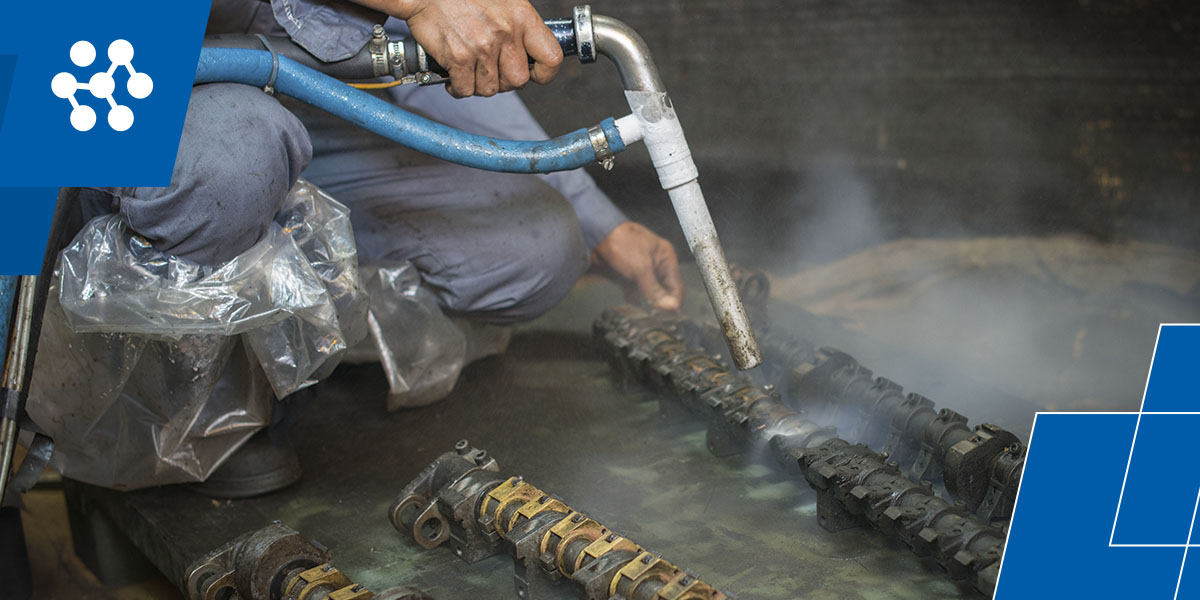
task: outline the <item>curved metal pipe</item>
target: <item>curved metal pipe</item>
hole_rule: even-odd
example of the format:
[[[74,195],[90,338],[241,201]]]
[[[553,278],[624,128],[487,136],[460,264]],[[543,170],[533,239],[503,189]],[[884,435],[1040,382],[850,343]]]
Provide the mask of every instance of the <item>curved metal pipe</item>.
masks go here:
[[[592,15],[592,21],[597,53],[606,57],[616,65],[625,90],[666,92],[646,42],[638,33],[622,21],[602,15]]]
[[[736,286],[698,182],[698,173],[673,106],[643,38],[629,26],[614,18],[590,14],[590,8],[576,7],[576,15],[589,14],[597,53],[606,56],[616,65],[626,91],[626,96],[658,174],[663,189],[667,190],[690,249],[695,258],[716,316],[721,326],[735,366],[744,371],[762,363],[762,354]]]

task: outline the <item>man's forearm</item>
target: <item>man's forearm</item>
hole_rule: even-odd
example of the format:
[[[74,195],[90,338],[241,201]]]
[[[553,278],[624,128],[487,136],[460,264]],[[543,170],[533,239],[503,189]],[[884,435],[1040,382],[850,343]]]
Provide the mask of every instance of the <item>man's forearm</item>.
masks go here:
[[[400,19],[406,20],[413,15],[415,0],[349,0],[355,3],[366,7],[371,8]]]

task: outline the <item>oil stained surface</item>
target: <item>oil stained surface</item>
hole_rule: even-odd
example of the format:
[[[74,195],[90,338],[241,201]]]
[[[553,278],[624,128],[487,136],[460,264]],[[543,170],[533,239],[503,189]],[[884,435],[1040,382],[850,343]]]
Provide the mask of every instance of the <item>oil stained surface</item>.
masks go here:
[[[335,566],[376,592],[398,584],[422,588],[439,600],[515,598],[512,562],[506,554],[467,566],[445,547],[426,552],[390,526],[385,511],[401,488],[435,457],[464,437],[496,457],[505,473],[517,474],[638,543],[743,600],[979,598],[976,592],[950,583],[936,565],[919,560],[901,545],[865,528],[832,534],[817,526],[814,495],[806,483],[783,475],[756,457],[719,459],[706,451],[703,420],[689,414],[670,416],[659,412],[656,397],[644,392],[622,393],[613,385],[608,368],[593,349],[590,332],[592,318],[621,299],[610,286],[584,283],[555,311],[516,333],[508,353],[470,365],[452,396],[432,406],[388,414],[382,409],[386,386],[378,367],[344,367],[326,382],[292,433],[300,455],[305,477],[289,490],[257,499],[217,503],[179,488],[106,495],[130,507],[142,526],[159,527],[181,555],[198,555],[242,533],[278,519],[331,548]],[[712,310],[695,285],[688,299],[695,311]],[[813,331],[837,332],[837,327],[813,321]],[[563,585],[564,597],[577,597],[574,586]],[[852,338],[833,340],[853,349]]]

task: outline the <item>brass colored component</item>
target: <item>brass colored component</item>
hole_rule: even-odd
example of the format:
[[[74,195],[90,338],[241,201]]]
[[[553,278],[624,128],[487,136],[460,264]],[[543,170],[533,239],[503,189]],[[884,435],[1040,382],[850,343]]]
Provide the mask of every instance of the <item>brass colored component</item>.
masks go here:
[[[511,531],[521,518],[528,520],[544,512],[553,511],[568,513],[571,509],[566,504],[561,501],[543,494],[537,498],[527,503],[519,509],[510,522],[508,526],[508,531]]]
[[[653,345],[657,345],[664,342],[671,342],[676,340],[670,333],[663,331],[656,331],[654,332],[650,332],[647,336],[647,342]]]
[[[666,584],[655,596],[655,600],[716,600],[725,598],[724,594],[693,576],[681,571],[677,576]]]
[[[619,588],[624,588],[625,593],[630,594],[647,581],[656,579],[665,583],[671,580],[679,571],[675,566],[648,552],[644,552],[634,560],[621,569],[613,579],[610,588],[610,595],[618,596]],[[626,586],[620,585],[625,581],[631,582]]]
[[[355,584],[347,576],[331,565],[327,563],[299,573],[290,579],[285,586],[284,597],[288,600],[369,600],[374,597],[373,593],[361,585]]]
[[[480,509],[480,517],[490,515],[495,519],[496,532],[502,537],[510,530],[517,515],[513,514],[508,523],[501,523],[501,518],[508,506],[517,503],[525,504],[546,495],[533,486],[525,482],[519,477],[512,477],[503,484],[494,489],[486,495]]]
[[[552,550],[550,544],[554,539],[559,541],[554,547],[555,551],[562,546],[562,540],[572,531],[583,525],[601,527],[598,523],[588,518],[581,513],[571,510],[565,518],[553,525],[541,542],[540,551],[543,555]],[[560,570],[563,565],[559,564]]]
[[[555,582],[566,579],[583,587],[586,600],[727,600],[727,596],[638,546],[635,542],[616,533],[518,477],[505,477],[497,473],[475,469],[473,456],[485,454],[461,440],[454,451],[443,454],[403,491],[389,513],[400,532],[411,532],[419,543],[421,534],[396,516],[412,497],[416,506],[424,505],[429,513],[465,515],[454,520],[455,553],[469,563],[497,553],[506,544],[517,567],[517,596],[526,600],[544,600]],[[286,600],[326,600],[322,598],[290,598]],[[347,598],[346,600],[367,600],[368,596]],[[344,600],[330,595],[328,600]],[[650,586],[638,589],[645,582]]]
[[[375,595],[361,585],[353,585],[333,592],[328,597],[329,600],[371,600]]]
[[[561,535],[555,533],[558,526],[552,528],[547,536],[547,540],[555,535],[559,535],[560,539],[555,548],[556,562],[560,572],[565,574],[573,572],[578,568],[578,561],[574,562],[570,571],[566,569],[565,551],[575,540],[585,539],[591,542],[606,534],[607,530],[599,522],[579,514],[582,518],[575,522],[570,522]]]
[[[642,551],[636,544],[626,538],[602,529],[600,537],[596,539],[584,549],[576,559],[573,572],[578,570],[582,567],[585,558],[597,559],[608,552],[626,550],[636,552]]]

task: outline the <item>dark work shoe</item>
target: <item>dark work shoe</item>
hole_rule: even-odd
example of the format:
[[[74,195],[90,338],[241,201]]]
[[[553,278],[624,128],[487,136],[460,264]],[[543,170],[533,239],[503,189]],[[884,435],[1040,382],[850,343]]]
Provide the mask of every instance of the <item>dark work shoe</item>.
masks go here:
[[[222,465],[211,474],[206,481],[192,486],[193,491],[206,496],[223,499],[239,499],[259,496],[285,488],[300,479],[301,471],[297,455],[291,443],[285,440],[282,444],[274,444],[265,430],[254,435]]]

